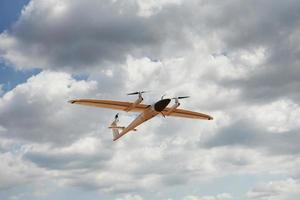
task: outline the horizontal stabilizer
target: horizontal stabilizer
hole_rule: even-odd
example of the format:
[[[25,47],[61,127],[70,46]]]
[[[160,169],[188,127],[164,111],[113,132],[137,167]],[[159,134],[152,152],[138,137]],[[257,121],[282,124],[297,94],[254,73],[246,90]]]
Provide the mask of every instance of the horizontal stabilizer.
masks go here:
[[[110,126],[107,128],[112,129],[122,129],[122,130],[126,128],[123,126]],[[133,131],[137,131],[137,129],[133,129]]]
[[[119,129],[125,129],[125,127],[123,126],[110,126],[107,128],[112,129],[114,128]]]

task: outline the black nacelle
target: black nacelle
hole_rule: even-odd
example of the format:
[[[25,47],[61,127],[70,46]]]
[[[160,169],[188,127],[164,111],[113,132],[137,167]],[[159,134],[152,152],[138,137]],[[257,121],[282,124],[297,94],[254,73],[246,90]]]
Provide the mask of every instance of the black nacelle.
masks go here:
[[[167,107],[171,100],[172,99],[163,99],[159,101],[154,104],[154,108],[157,112],[161,112]]]

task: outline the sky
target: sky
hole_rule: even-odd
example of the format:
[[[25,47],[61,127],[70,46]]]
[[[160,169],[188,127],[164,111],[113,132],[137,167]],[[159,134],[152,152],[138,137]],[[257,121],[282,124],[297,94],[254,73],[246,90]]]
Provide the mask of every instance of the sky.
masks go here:
[[[300,93],[300,2],[296,0],[243,1],[239,0],[131,0],[127,1],[115,0],[50,0],[46,1],[32,0],[1,0],[0,9],[0,200],[60,200],[67,199],[150,200],[154,199],[179,200],[298,200],[300,193]],[[213,121],[203,121],[159,116],[138,127],[138,131],[127,135],[114,143],[108,125],[113,121],[116,111],[69,104],[67,100],[79,98],[109,99],[135,102],[136,97],[125,94],[141,90],[150,90],[144,96],[144,104],[152,104],[163,96],[172,97],[188,95],[192,98],[181,100],[181,108],[206,113],[214,117]],[[138,114],[120,112],[120,125],[126,125]]]

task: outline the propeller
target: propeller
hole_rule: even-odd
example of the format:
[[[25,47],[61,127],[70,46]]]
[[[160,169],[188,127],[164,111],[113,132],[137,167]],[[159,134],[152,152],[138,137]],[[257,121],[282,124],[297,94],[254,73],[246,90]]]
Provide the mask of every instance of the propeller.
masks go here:
[[[126,95],[135,95],[139,94],[148,93],[150,91],[138,91],[136,92],[129,93]]]
[[[190,98],[190,96],[181,96],[172,98],[173,99],[181,99]]]
[[[171,98],[174,99],[176,104],[180,105],[179,100],[180,99],[190,98],[190,96],[181,96],[177,97]]]

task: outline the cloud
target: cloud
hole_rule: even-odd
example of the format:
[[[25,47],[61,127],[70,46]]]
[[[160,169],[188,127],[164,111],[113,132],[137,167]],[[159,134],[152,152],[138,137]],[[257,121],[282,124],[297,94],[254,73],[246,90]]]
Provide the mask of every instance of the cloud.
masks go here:
[[[264,184],[259,185],[249,191],[247,194],[248,199],[258,199],[262,200],[266,199],[271,200],[279,200],[296,199],[300,192],[299,187],[299,182],[296,180],[290,178],[290,179],[283,180],[271,182]]]
[[[99,169],[105,166],[101,166],[106,162],[105,161],[109,160],[112,155],[112,151],[109,150],[110,146],[103,146],[107,144],[102,141],[98,139],[90,137],[85,137],[87,138],[80,139],[69,146],[60,147],[51,147],[43,145],[30,145],[23,157],[36,164],[40,167],[49,169],[54,170],[68,170],[93,169]]]
[[[219,194],[215,196],[200,196],[190,195],[183,198],[183,200],[228,200],[233,199],[231,195],[227,193],[221,193],[223,194]]]
[[[106,1],[101,3],[94,1],[81,2],[77,1],[59,1],[53,0],[45,2],[33,1],[23,10],[21,17],[11,30],[2,33],[0,38],[2,59],[13,64],[18,68],[36,67],[50,69],[62,69],[70,71],[84,71],[88,73],[92,70],[104,71],[111,70],[115,72],[122,70],[122,65],[127,62],[131,55],[135,59],[148,57],[166,60],[181,57],[185,58],[185,66],[196,61],[201,68],[193,68],[193,70],[206,70],[203,76],[197,77],[207,81],[211,81],[233,92],[238,92],[243,100],[252,103],[262,103],[283,98],[289,98],[299,104],[298,88],[299,84],[298,78],[299,74],[297,61],[299,37],[298,18],[295,18],[299,5],[297,1],[291,0],[287,3],[276,1],[257,2],[253,5],[246,2],[226,1],[221,3],[189,1],[166,1],[158,2],[130,1],[126,5],[119,1]],[[201,59],[195,60],[199,55]],[[223,76],[217,76],[222,72]],[[208,58],[213,55],[214,59]],[[77,13],[81,13],[79,18]]]
[[[263,59],[258,68],[247,77],[236,80],[224,80],[223,83],[228,86],[235,88],[237,87],[242,89],[243,96],[244,101],[263,103],[274,99],[278,99],[284,97],[288,97],[299,103],[299,95],[295,91],[299,91],[299,81],[298,77],[300,73],[298,66],[299,47],[299,19],[294,17],[298,11],[300,4],[296,1],[292,0],[287,3],[283,3],[279,1],[270,1],[251,3],[247,2],[239,3],[232,3],[232,1],[227,1],[223,3],[224,6],[220,13],[215,15],[212,21],[218,24],[219,35],[225,42],[226,56],[235,61],[236,64],[243,64],[240,62],[242,57],[240,52],[246,50],[254,52],[260,49],[264,49]],[[244,67],[250,68],[254,66],[249,64]]]
[[[31,174],[17,168],[32,166],[43,180],[55,180],[60,188],[78,187],[88,191],[97,191],[101,194],[117,195],[124,194],[121,199],[141,199],[145,196],[156,197],[166,196],[167,192],[191,194],[192,187],[208,180],[218,182],[214,178],[234,175],[267,177],[277,176],[294,177],[286,181],[273,183],[281,188],[298,186],[299,172],[295,169],[299,164],[299,111],[299,71],[298,67],[299,41],[299,2],[295,0],[285,2],[271,1],[240,2],[235,0],[218,1],[130,1],[125,4],[121,1],[64,1],[51,0],[47,2],[32,0],[14,26],[0,34],[0,59],[18,69],[41,68],[42,72],[0,96],[0,156],[6,161],[0,166],[7,171],[11,163],[15,163],[8,174],[13,176],[11,183],[5,173],[0,182],[0,187],[7,188],[24,184]],[[214,115],[214,121],[197,121],[174,118],[156,118],[138,127],[139,132],[128,135],[116,143],[111,142],[111,135],[106,126],[114,116],[113,112],[68,104],[67,100],[75,98],[97,98],[126,100],[125,94],[138,90],[152,90],[152,94],[145,94],[145,103],[151,104],[166,93],[166,97],[189,95],[193,98],[181,101],[181,107]],[[293,188],[282,190],[267,184],[262,190],[255,187],[246,194],[250,198],[278,198],[294,192]],[[183,199],[211,199],[216,200],[233,198],[234,194],[225,193],[219,195],[197,196],[189,195]],[[121,115],[121,124],[125,125],[136,116],[135,114]],[[218,194],[221,188],[214,188],[214,194]],[[136,97],[128,97],[127,101],[133,101]],[[251,184],[244,180],[248,188]]]
[[[299,112],[299,107],[298,105],[288,101],[279,101],[269,105],[257,107],[247,108],[247,114],[242,117],[242,118],[234,120],[229,124],[220,129],[217,133],[206,141],[202,141],[205,147],[227,146],[236,145],[259,148],[273,154],[288,154],[286,155],[297,154],[300,152],[299,146],[296,141],[298,141],[300,136],[299,133],[299,126],[294,123],[294,119],[298,118]]]
[[[0,38],[1,46],[1,57],[14,65],[18,68],[38,67],[43,68],[56,68],[75,69],[83,71],[86,68],[91,68],[109,63],[119,63],[125,61],[127,55],[134,55],[138,56],[149,55],[159,55],[159,52],[167,52],[172,48],[183,48],[187,40],[180,29],[177,29],[175,33],[171,34],[169,29],[175,29],[176,23],[168,20],[173,13],[167,12],[158,12],[157,14],[145,17],[139,15],[139,5],[136,1],[131,1],[125,4],[119,1],[105,1],[100,3],[96,1],[58,1],[54,0],[43,2],[33,0],[29,4],[23,11],[20,19],[11,31],[2,33]],[[178,11],[177,7],[173,8],[170,4],[166,4],[172,10]],[[77,13],[81,13],[80,17]]]
[[[287,174],[292,162],[283,163],[284,158],[268,158],[266,163],[259,160],[267,160],[257,147],[252,150],[246,149],[252,146],[251,140],[237,141],[240,146],[236,147],[230,143],[211,149],[204,146],[199,146],[199,141],[207,142],[211,137],[220,136],[223,131],[234,122],[235,113],[241,111],[243,107],[237,107],[226,114],[219,112],[216,122],[210,123],[204,122],[194,123],[194,121],[185,120],[178,123],[180,119],[170,118],[163,120],[156,118],[140,127],[141,132],[134,135],[128,135],[117,143],[113,143],[105,125],[111,120],[106,111],[72,105],[65,102],[70,98],[82,97],[86,98],[109,95],[99,91],[102,86],[94,81],[82,80],[75,80],[69,73],[44,71],[8,92],[2,97],[0,107],[4,117],[0,120],[3,127],[2,136],[8,141],[2,144],[3,152],[10,151],[15,144],[20,145],[23,149],[20,153],[25,161],[31,163],[48,174],[43,176],[45,179],[54,178],[61,187],[78,187],[87,190],[95,190],[105,193],[113,194],[137,192],[143,194],[146,190],[157,191],[161,188],[173,188],[177,186],[195,184],[199,179],[206,180],[226,174],[238,173],[245,174],[249,171],[257,173],[278,173]],[[284,118],[278,118],[276,127],[269,127],[277,134],[283,134],[279,131],[293,130],[298,125]],[[276,111],[284,115],[294,109],[293,118],[298,115],[297,105],[285,102],[274,104],[274,108],[281,105],[281,109]],[[273,106],[253,106],[249,111],[249,116],[257,112],[273,112]],[[248,127],[249,131],[272,125],[274,115],[270,113],[267,123]],[[138,70],[142,73],[155,73],[148,69],[137,69],[134,64],[129,64],[128,73]],[[155,71],[160,70],[161,64],[156,64],[147,59],[136,62],[144,62],[150,65],[157,65]],[[132,120],[134,116],[125,117],[121,115],[121,122],[125,124]],[[278,140],[283,148],[287,147],[281,137],[273,143],[277,149]],[[296,146],[289,146],[286,154],[292,155]],[[8,123],[12,117],[18,125],[17,129]],[[55,132],[49,126],[49,118],[54,121]],[[33,121],[26,122],[28,114],[35,116]],[[227,136],[220,141],[224,142],[233,138]],[[191,109],[198,109],[199,105],[195,104]],[[35,130],[43,130],[43,132],[37,131],[37,135],[33,135]],[[271,170],[274,165],[279,167],[275,170]],[[148,84],[141,79],[141,85]],[[52,116],[46,119],[38,116]],[[183,79],[183,75],[179,75],[177,79]],[[178,80],[175,79],[170,85],[174,84]],[[56,113],[63,113],[62,117]],[[95,125],[101,121],[102,125]],[[283,124],[287,125],[281,130]],[[11,145],[10,140],[15,140]],[[190,85],[196,85],[193,81]],[[248,156],[244,157],[245,151]],[[253,137],[248,133],[249,138]]]
[[[43,2],[33,0],[23,11],[21,17],[11,30],[3,32],[0,37],[1,58],[19,68],[30,68],[35,67],[47,69],[57,69],[75,72],[89,72],[96,70],[103,72],[109,70],[116,72],[120,71],[129,58],[140,59],[147,57],[164,60],[172,59],[180,57],[185,58],[185,66],[197,61],[198,67],[191,70],[207,71],[200,78],[214,83],[233,92],[238,92],[243,101],[256,104],[285,98],[289,98],[299,104],[299,85],[298,77],[300,73],[298,68],[299,42],[299,21],[297,17],[299,3],[295,0],[291,0],[287,3],[268,1],[251,4],[247,2],[225,1],[221,3],[213,1],[167,1],[157,2],[131,1],[125,4],[120,1],[106,1],[101,3],[94,1],[58,1],[54,0]],[[215,57],[208,62],[210,56]],[[220,59],[227,62],[218,62]],[[222,72],[224,76],[218,76]]]
[[[134,194],[127,194],[126,196],[125,194],[123,198],[118,198],[115,200],[143,200],[143,199],[140,195]]]
[[[0,184],[0,191],[6,190],[12,188],[22,185],[26,184],[24,183],[31,184],[42,179],[43,175],[43,171],[34,166],[35,165],[31,163],[23,160],[21,156],[16,156],[9,152],[5,153],[1,153],[0,156],[1,159],[0,170],[1,179]]]
[[[2,96],[4,92],[3,89],[3,84],[0,84],[0,96]]]
[[[0,120],[0,124],[6,130],[2,133],[5,137],[22,139],[35,142],[63,143],[73,141],[85,133],[89,128],[82,125],[89,120],[88,118],[80,119],[80,110],[74,113],[70,105],[67,101],[72,98],[88,96],[95,92],[97,86],[96,82],[90,81],[77,81],[70,76],[69,74],[45,71],[28,79],[26,83],[21,84],[12,90],[4,94],[0,100],[0,111],[1,115]],[[69,127],[65,125],[69,123]]]

